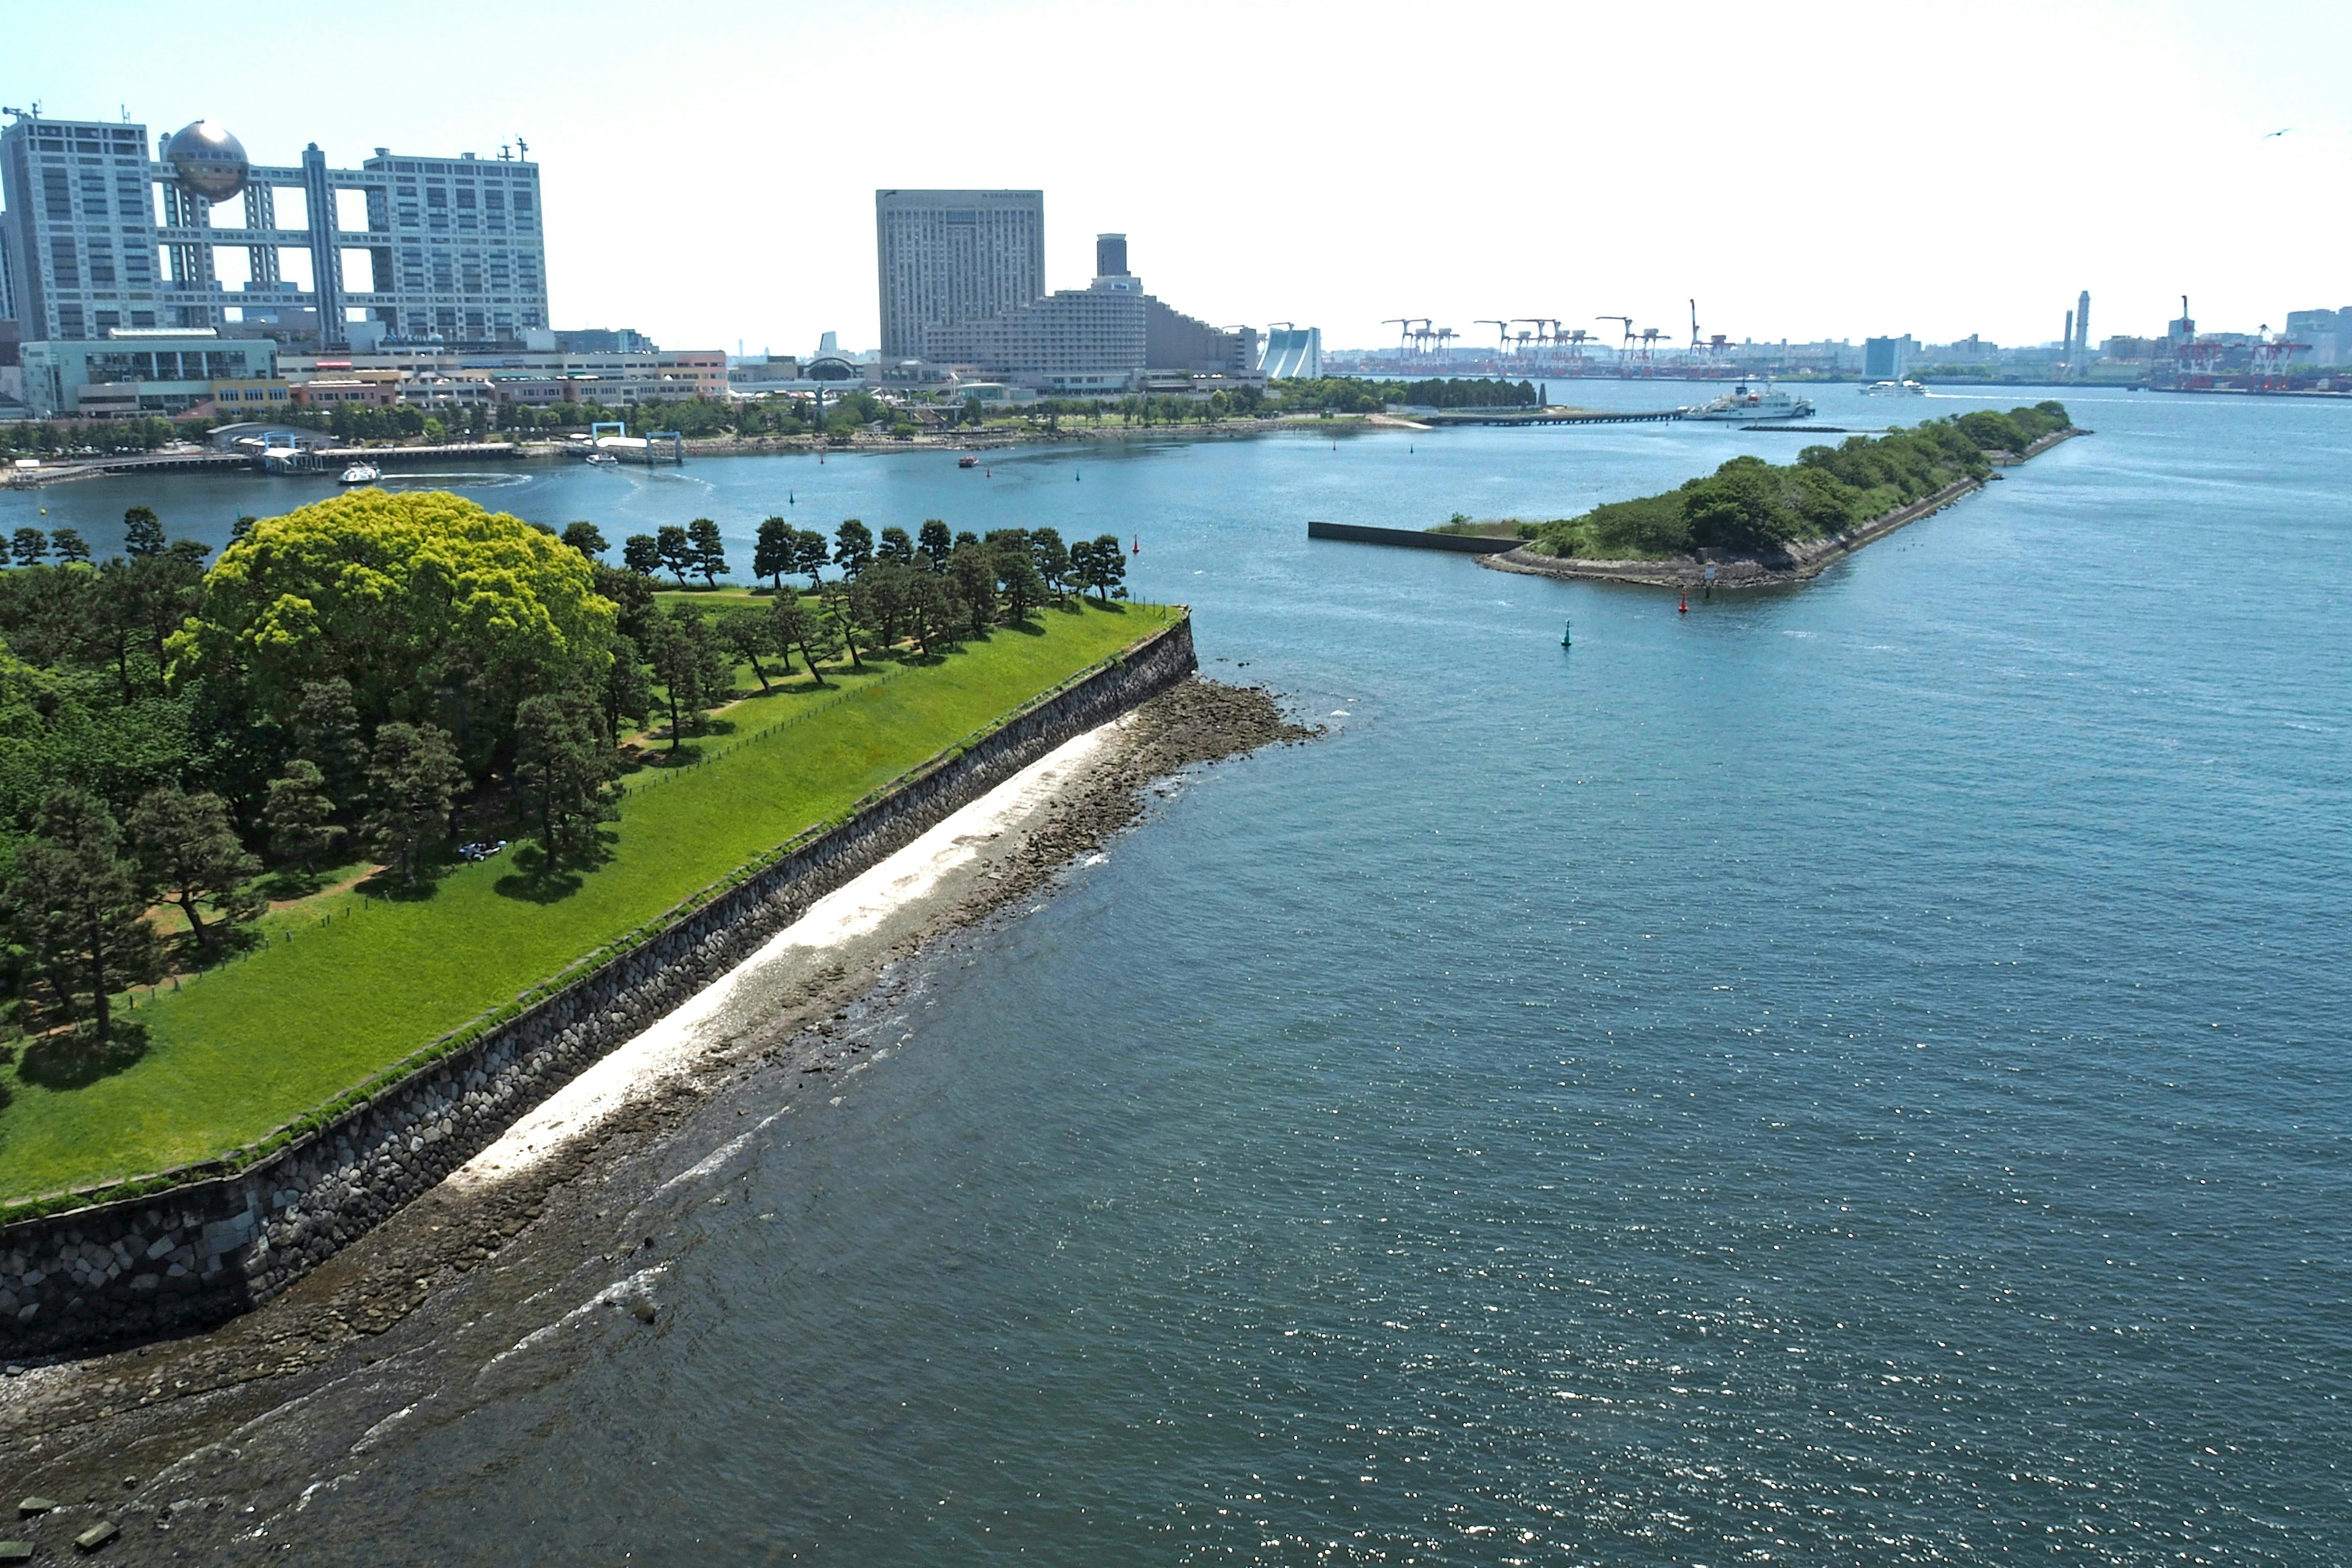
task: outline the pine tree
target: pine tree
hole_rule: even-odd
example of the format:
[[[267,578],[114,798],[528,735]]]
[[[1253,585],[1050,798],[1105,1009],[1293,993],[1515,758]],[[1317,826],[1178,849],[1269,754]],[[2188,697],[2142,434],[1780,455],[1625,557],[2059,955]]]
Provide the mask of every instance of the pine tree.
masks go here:
[[[873,535],[861,520],[852,518],[845,521],[836,531],[833,556],[834,563],[841,567],[846,575],[854,577],[862,573],[874,558]]]
[[[719,528],[714,521],[707,518],[697,518],[689,524],[688,531],[694,569],[705,576],[707,586],[716,589],[716,577],[729,570]]]
[[[925,521],[919,531],[918,550],[929,559],[929,570],[936,573],[944,573],[952,552],[953,544],[951,534],[944,521],[937,518]]]
[[[757,532],[752,573],[754,576],[770,580],[778,591],[782,590],[782,575],[795,569],[793,552],[793,529],[782,516],[772,516],[761,522]]]
[[[877,562],[889,562],[903,565],[913,565],[915,548],[913,540],[903,528],[889,525],[880,531],[876,554]]]
[[[131,811],[126,826],[146,885],[180,907],[199,948],[212,949],[217,937],[202,921],[198,906],[210,903],[220,921],[234,927],[259,916],[267,900],[247,886],[261,869],[258,860],[246,851],[230,826],[225,804],[210,793],[187,794],[174,784],[149,792]]]
[[[363,804],[369,759],[351,683],[340,676],[326,680],[307,682],[301,688],[294,715],[295,755],[316,765],[330,795],[346,817],[357,816]]]
[[[49,798],[38,814],[33,837],[21,843],[5,901],[12,940],[24,948],[31,974],[50,991],[61,1016],[79,1017],[86,1004],[100,1045],[113,1036],[110,993],[154,976],[160,950],[154,931],[143,918],[147,900],[134,867],[122,853],[121,828],[100,803],[83,792],[68,790]]]
[[[19,567],[29,567],[46,559],[49,552],[49,538],[41,530],[28,526],[16,529],[11,537],[14,563]]]
[[[91,558],[91,550],[78,531],[70,528],[61,528],[53,531],[50,538],[55,552],[61,563],[88,563]]]
[[[816,530],[802,530],[794,533],[793,571],[809,573],[813,591],[822,584],[822,569],[830,562],[830,550],[825,537]]]
[[[681,604],[665,610],[654,622],[647,652],[671,718],[670,752],[677,752],[688,720],[698,725],[704,710],[722,700],[731,683],[731,668],[701,611]]]
[[[781,595],[774,601],[770,611],[778,645],[787,652],[797,647],[816,686],[826,687],[819,664],[832,656],[831,627],[827,620],[811,611],[796,595]]]
[[[536,695],[519,704],[516,719],[517,752],[516,784],[528,814],[537,824],[548,869],[554,869],[569,859],[585,861],[595,846],[595,825],[617,816],[609,787],[617,772],[617,759],[598,733],[593,705],[574,693]]]
[[[663,525],[658,528],[656,541],[660,565],[673,573],[681,587],[685,586],[687,572],[695,568],[698,552],[686,529],[674,525]]]
[[[623,720],[641,725],[652,710],[653,697],[639,645],[628,635],[616,633],[612,639],[612,660],[606,670],[603,691],[603,704],[608,741],[617,748]]]
[[[289,762],[281,776],[269,782],[264,821],[269,831],[269,848],[280,861],[304,876],[313,873],[341,844],[346,831],[333,822],[336,808],[320,769],[311,761],[299,757]]]
[[[967,614],[972,637],[983,637],[996,609],[996,565],[984,547],[975,542],[959,546],[950,559],[948,576]]]
[[[652,535],[638,534],[628,537],[624,543],[624,565],[626,570],[638,575],[650,577],[660,568],[662,562],[659,542]]]
[[[142,505],[129,508],[124,514],[125,537],[124,545],[125,553],[133,560],[163,553],[166,547],[164,532],[157,514],[151,509]]]
[[[392,861],[404,884],[415,885],[433,852],[446,838],[456,795],[467,780],[448,733],[429,723],[414,726],[397,721],[382,725],[377,733],[368,780],[373,805],[365,823],[369,842]]]
[[[609,547],[609,542],[593,522],[584,521],[576,521],[567,525],[562,535],[563,542],[592,560],[602,555]]]

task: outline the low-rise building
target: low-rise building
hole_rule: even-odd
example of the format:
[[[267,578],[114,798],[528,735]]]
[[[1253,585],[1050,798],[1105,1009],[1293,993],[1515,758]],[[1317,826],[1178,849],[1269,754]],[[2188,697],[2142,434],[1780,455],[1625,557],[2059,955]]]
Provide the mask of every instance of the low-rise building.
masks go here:
[[[42,341],[24,343],[21,349],[25,403],[35,418],[110,417],[179,414],[211,398],[215,382],[265,380],[275,375],[277,345],[268,339],[226,340],[205,330],[112,329],[105,339]]]

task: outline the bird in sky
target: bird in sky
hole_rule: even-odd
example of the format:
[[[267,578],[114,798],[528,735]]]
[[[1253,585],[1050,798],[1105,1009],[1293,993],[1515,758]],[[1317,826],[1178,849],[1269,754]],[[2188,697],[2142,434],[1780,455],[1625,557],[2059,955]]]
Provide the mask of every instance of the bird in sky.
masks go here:
[[[2289,133],[2294,128],[2283,128],[2267,134],[2260,139],[2267,140],[2278,138]]]

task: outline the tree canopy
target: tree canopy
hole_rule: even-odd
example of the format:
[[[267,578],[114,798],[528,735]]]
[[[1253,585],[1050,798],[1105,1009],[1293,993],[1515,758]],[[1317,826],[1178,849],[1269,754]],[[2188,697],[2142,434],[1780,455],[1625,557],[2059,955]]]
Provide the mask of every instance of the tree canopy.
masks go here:
[[[447,492],[388,493],[373,489],[348,493],[259,523],[226,549],[205,581],[201,616],[170,641],[178,667],[239,693],[257,710],[283,724],[292,721],[305,683],[339,678],[349,682],[362,725],[371,731],[384,721],[436,721],[451,731],[469,766],[478,773],[509,740],[515,707],[530,692],[601,682],[615,617],[614,605],[597,594],[591,563],[546,531]]]

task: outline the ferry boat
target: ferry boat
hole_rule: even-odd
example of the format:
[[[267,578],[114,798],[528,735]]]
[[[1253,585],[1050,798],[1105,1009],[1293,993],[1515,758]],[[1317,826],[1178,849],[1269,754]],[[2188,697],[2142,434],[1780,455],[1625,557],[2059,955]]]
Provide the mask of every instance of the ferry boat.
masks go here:
[[[1926,395],[1927,389],[1923,384],[1907,379],[1898,381],[1889,380],[1863,384],[1859,390],[1862,395]]]
[[[1701,420],[1762,422],[1811,418],[1816,411],[1812,403],[1767,384],[1760,390],[1753,390],[1742,382],[1731,391],[1701,405],[1685,410],[1684,417]]]
[[[959,458],[957,466],[961,469],[967,469],[978,466],[978,458],[972,455],[967,454]]]
[[[372,484],[381,480],[382,471],[376,467],[364,461],[357,461],[347,467],[341,474],[339,482],[346,487]]]

